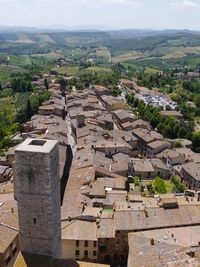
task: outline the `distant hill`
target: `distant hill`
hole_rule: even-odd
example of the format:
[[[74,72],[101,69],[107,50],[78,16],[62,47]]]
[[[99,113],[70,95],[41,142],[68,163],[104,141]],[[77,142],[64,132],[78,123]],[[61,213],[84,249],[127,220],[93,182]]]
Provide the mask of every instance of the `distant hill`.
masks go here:
[[[116,30],[103,31],[90,29],[91,30],[86,30],[88,26],[83,30],[62,30],[44,29],[21,27],[6,27],[0,26],[0,53],[19,54],[44,54],[58,50],[79,49],[86,51],[103,47],[110,51],[112,57],[117,57],[115,56],[126,54],[125,59],[127,59],[127,53],[134,51],[141,53],[149,54],[149,57],[154,56],[164,57],[169,55],[176,57],[177,52],[177,48],[180,48],[182,54],[192,54],[196,55],[200,45],[200,32],[196,31],[182,30],[165,30],[161,31],[155,30],[142,30],[138,29]],[[193,53],[192,47],[195,48]]]

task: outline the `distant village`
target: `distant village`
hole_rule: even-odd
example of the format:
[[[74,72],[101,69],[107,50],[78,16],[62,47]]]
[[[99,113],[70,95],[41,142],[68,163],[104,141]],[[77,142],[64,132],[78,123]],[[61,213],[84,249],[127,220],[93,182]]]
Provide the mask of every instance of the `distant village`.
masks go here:
[[[151,266],[200,266],[200,154],[191,151],[191,142],[183,139],[178,140],[181,144],[182,148],[173,148],[174,140],[167,140],[160,134],[147,122],[137,117],[126,103],[125,94],[134,91],[137,98],[156,107],[163,107],[162,116],[173,116],[178,120],[183,120],[183,115],[176,110],[176,103],[170,100],[166,95],[138,86],[136,82],[123,79],[117,83],[122,92],[121,98],[112,96],[109,89],[100,85],[94,85],[83,91],[70,90],[65,86],[55,83],[55,75],[45,74],[42,77],[34,77],[33,84],[45,90],[44,83],[46,78],[49,82],[50,99],[40,106],[38,114],[33,116],[28,122],[23,125],[24,131],[13,135],[11,139],[21,143],[28,138],[50,140],[58,140],[59,148],[59,171],[61,187],[61,237],[62,259],[89,262],[86,266],[97,267],[97,263],[107,266],[126,266],[130,267]],[[15,199],[15,146],[10,148],[0,160],[0,267],[8,266],[21,267],[20,261],[15,259],[20,251],[18,234],[20,226],[18,222],[17,203]],[[181,193],[173,192],[164,194],[150,193],[147,185],[157,177],[168,180],[173,176],[177,176],[185,187],[185,191]]]

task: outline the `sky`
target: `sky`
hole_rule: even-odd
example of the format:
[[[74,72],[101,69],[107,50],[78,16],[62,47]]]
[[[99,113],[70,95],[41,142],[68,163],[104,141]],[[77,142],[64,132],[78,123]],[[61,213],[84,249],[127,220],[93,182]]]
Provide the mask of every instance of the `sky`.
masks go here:
[[[48,27],[61,25],[67,27],[72,27],[88,25],[98,25],[107,26],[116,29],[129,29],[131,28],[138,29],[142,28],[147,29],[185,29],[200,30],[200,0],[0,0],[0,26],[39,26]]]

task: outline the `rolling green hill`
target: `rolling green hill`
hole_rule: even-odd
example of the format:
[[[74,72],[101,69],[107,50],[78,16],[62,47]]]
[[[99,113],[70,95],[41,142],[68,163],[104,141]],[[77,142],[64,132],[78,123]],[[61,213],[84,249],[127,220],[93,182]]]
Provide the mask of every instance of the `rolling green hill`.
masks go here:
[[[55,60],[61,57],[66,57],[73,60],[93,60],[99,64],[120,63],[125,63],[143,66],[144,67],[163,69],[175,67],[185,64],[193,68],[200,65],[200,32],[184,31],[158,31],[136,30],[126,30],[122,31],[112,31],[108,32],[94,31],[56,32],[49,31],[45,32],[30,32],[26,31],[14,32],[0,32],[0,61],[1,55],[26,56],[30,56],[23,61],[30,65],[33,61],[32,57],[37,57],[37,60],[41,59]]]

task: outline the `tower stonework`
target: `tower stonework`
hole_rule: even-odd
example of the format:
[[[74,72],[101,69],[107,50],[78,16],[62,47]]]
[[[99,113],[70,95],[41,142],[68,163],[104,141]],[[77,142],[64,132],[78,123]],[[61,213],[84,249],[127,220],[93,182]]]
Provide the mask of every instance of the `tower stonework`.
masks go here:
[[[20,249],[24,252],[35,254],[40,254],[55,257],[59,257],[61,254],[61,213],[60,190],[59,165],[59,161],[58,142],[53,140],[27,139],[15,150],[15,180],[16,196],[18,204],[19,228]]]

